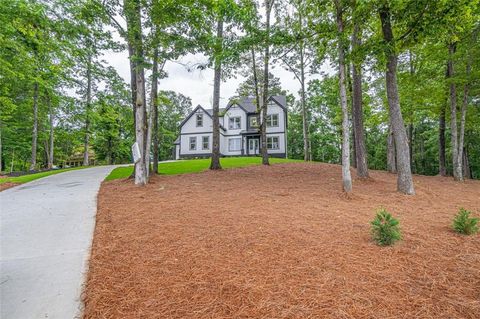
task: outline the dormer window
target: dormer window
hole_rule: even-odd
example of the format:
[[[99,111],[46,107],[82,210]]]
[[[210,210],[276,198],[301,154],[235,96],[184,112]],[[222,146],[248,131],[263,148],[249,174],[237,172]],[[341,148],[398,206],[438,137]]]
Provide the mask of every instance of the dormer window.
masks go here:
[[[196,116],[196,126],[199,127],[203,127],[203,113],[197,113]]]
[[[241,127],[241,117],[230,117],[229,120],[229,129],[233,130],[236,129],[240,129]]]

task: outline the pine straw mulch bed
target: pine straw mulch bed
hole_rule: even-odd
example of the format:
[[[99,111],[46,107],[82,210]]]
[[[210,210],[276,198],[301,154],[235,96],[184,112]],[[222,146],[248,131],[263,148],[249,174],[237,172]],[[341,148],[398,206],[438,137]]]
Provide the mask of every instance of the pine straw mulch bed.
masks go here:
[[[236,169],[187,175],[155,177],[145,188],[133,186],[129,179],[104,183],[99,194],[97,222],[85,294],[85,318],[480,318],[480,235],[467,237],[455,234],[450,228],[452,218],[460,206],[472,210],[478,215],[480,210],[480,181],[456,183],[450,178],[414,176],[417,196],[405,196],[395,192],[396,176],[383,172],[372,172],[372,179],[367,181],[354,180],[354,194],[347,199],[340,191],[341,173],[339,165],[300,163]],[[400,219],[404,240],[393,247],[379,248],[370,239],[369,222],[381,205]]]

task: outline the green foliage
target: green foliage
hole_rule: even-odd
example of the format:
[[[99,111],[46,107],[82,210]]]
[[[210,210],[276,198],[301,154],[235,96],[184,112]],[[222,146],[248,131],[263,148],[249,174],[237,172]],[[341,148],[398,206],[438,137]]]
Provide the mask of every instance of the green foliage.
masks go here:
[[[53,112],[54,162],[58,166],[81,149],[87,132],[98,160],[107,163],[128,162],[134,138],[131,89],[104,58],[104,53],[129,49],[126,45],[134,31],[143,31],[143,54],[132,53],[132,61],[140,61],[149,76],[153,51],[158,49],[160,64],[188,54],[203,54],[209,59],[206,64],[187,67],[209,68],[217,61],[221,61],[224,78],[241,75],[247,80],[239,87],[238,94],[254,96],[251,57],[255,56],[259,85],[263,84],[263,52],[265,48],[266,30],[264,22],[265,1],[246,0],[236,1],[231,0],[97,1],[58,0],[40,1],[17,0],[0,0],[0,124],[1,142],[0,165],[3,171],[28,169],[32,146],[33,106],[34,86],[39,85],[37,168],[46,166],[50,128],[49,113]],[[354,22],[361,30],[362,45],[346,53],[347,63],[363,63],[363,108],[366,146],[369,168],[386,169],[388,110],[385,90],[384,49],[378,12],[379,6],[388,5],[391,13],[398,64],[397,76],[402,115],[411,137],[412,155],[412,171],[418,174],[437,175],[439,170],[439,117],[445,111],[447,172],[451,172],[450,118],[448,84],[456,84],[458,110],[466,103],[468,107],[465,125],[465,151],[470,169],[466,172],[474,178],[480,178],[480,71],[479,0],[376,0],[372,1],[344,1],[345,31],[341,37],[346,43],[350,41]],[[306,96],[307,121],[313,160],[340,164],[341,152],[341,118],[336,65],[325,68],[329,62],[336,61],[337,50],[334,2],[321,0],[303,1],[293,0],[285,1],[275,0],[273,8],[273,19],[269,36],[271,51],[270,94],[288,94],[288,154],[293,158],[303,159],[303,141],[301,104],[281,88],[284,78],[279,79],[274,67],[282,66],[292,72],[291,76],[301,80],[299,69],[302,63],[308,81]],[[172,159],[174,141],[178,135],[178,125],[191,108],[190,98],[177,92],[159,92],[159,159]],[[448,54],[447,45],[456,41],[457,52],[452,56],[456,75],[446,80],[445,71]],[[134,5],[141,5],[141,22],[125,28],[124,22],[136,16]],[[216,31],[218,19],[224,22],[223,38],[219,38]],[[91,76],[91,102],[87,102],[88,76]],[[168,75],[163,69],[160,78]],[[469,61],[472,70],[466,71]]]
[[[255,83],[253,74],[250,68],[243,74],[247,76],[244,82],[240,83],[237,89],[236,93],[240,96],[255,96]],[[269,89],[270,95],[285,95],[286,91],[282,89],[281,84],[280,78],[276,77],[269,71],[268,81],[269,79]],[[262,69],[257,68],[257,77],[258,87],[261,89],[264,85],[264,75]]]
[[[68,171],[81,169],[86,168],[88,168],[88,166],[80,166],[78,167],[69,168],[63,169],[51,170],[32,174],[28,174],[20,176],[14,177],[10,177],[0,178],[0,184],[7,183],[14,183],[21,184],[29,182],[38,179],[52,175],[65,172]]]
[[[393,245],[397,241],[401,239],[401,235],[399,225],[399,221],[392,216],[392,215],[382,208],[377,213],[374,219],[371,223],[371,232],[373,240],[380,246],[386,246]]]
[[[192,108],[192,103],[190,98],[185,96],[182,94],[171,91],[159,91],[159,106],[158,110],[159,114],[159,121],[158,125],[159,129],[159,160],[164,160],[173,159],[175,145],[174,144],[175,139],[179,136],[179,125],[184,118],[189,114]]]
[[[454,230],[458,233],[466,235],[471,235],[477,233],[479,230],[478,223],[480,219],[474,217],[470,217],[471,213],[470,211],[463,209],[465,208],[460,208],[459,212],[458,213],[454,218],[452,226]]]

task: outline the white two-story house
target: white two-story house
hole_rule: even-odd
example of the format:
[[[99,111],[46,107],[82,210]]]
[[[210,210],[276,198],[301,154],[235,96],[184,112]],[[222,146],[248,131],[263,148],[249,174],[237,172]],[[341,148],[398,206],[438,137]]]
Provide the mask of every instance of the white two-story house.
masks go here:
[[[219,112],[220,132],[220,150],[221,156],[255,156],[260,154],[260,134],[259,130],[260,116],[253,98],[247,97],[232,100]],[[212,150],[212,111],[199,105],[180,123],[180,135],[175,142],[175,159],[180,159],[202,157],[210,157]],[[268,101],[266,126],[268,154],[274,157],[287,157],[287,109],[285,96],[271,96]]]

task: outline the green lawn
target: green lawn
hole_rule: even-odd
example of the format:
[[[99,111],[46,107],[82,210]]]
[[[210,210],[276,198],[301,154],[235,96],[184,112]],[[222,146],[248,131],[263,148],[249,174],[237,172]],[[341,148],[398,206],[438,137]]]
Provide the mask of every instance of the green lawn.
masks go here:
[[[8,182],[21,184],[25,183],[41,178],[51,175],[61,173],[67,171],[80,169],[88,167],[89,166],[78,166],[80,167],[75,167],[63,169],[53,170],[42,172],[31,174],[24,175],[16,177],[12,177],[0,178],[0,184],[2,184]]]
[[[210,164],[210,159],[196,159],[192,160],[186,160],[175,162],[159,163],[159,169],[161,175],[173,175],[199,172],[207,170]],[[261,157],[230,157],[228,158],[222,158],[221,161],[222,168],[226,169],[231,168],[242,167],[261,164]],[[129,166],[127,167],[120,167],[115,169],[107,176],[106,181],[125,178],[131,175],[133,171],[133,166]],[[302,162],[299,160],[275,158],[270,158],[270,163],[274,164],[277,163]]]

